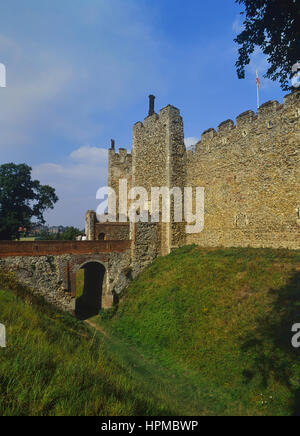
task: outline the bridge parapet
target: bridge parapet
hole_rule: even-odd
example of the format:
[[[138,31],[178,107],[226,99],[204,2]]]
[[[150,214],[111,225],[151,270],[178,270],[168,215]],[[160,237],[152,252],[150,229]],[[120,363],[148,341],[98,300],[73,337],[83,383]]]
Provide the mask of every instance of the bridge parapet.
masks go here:
[[[160,255],[160,243],[161,227],[155,223],[136,223],[131,230],[132,240],[65,241],[0,241],[0,268],[6,272],[13,272],[21,283],[27,286],[35,293],[42,296],[48,301],[61,309],[73,313],[77,302],[82,297],[78,297],[76,276],[80,269],[84,269],[84,292],[92,294],[98,285],[97,278],[98,263],[106,270],[102,279],[101,290],[102,308],[110,308],[118,299],[120,294],[139,273],[154,259]],[[123,226],[113,226],[118,228],[118,234],[114,229],[109,231],[105,235],[119,234],[123,237]]]
[[[46,256],[51,255],[74,254],[88,254],[111,253],[120,253],[124,252],[130,248],[131,244],[130,240],[116,241],[109,241],[104,241],[29,241],[20,242],[16,241],[4,241],[0,242],[0,258],[19,256]]]
[[[131,258],[130,241],[60,242],[55,241],[45,242],[8,242],[0,242],[0,268],[5,272],[13,272],[20,283],[24,284],[34,293],[42,296],[49,302],[64,310],[74,313],[77,296],[76,290],[77,286],[76,275],[80,268],[87,268],[93,276],[93,264],[101,264],[105,269],[105,275],[103,279],[101,294],[103,308],[107,308],[112,306],[115,294],[119,292],[129,284],[128,268],[130,268]],[[88,273],[85,278],[89,287],[91,281]],[[95,289],[99,286],[96,282]]]

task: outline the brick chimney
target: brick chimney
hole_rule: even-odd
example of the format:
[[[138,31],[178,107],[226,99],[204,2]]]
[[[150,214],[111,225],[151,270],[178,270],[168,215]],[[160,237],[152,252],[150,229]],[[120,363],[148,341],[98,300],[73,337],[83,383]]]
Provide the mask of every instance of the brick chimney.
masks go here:
[[[149,112],[148,116],[150,116],[154,114],[155,112],[154,108],[155,96],[153,95],[149,95]]]

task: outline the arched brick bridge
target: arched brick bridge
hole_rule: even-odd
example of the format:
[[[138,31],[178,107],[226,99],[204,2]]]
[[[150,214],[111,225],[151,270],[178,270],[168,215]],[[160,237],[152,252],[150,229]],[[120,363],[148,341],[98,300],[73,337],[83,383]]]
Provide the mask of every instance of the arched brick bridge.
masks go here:
[[[44,296],[46,300],[65,310],[72,312],[77,311],[80,301],[92,305],[95,313],[102,307],[107,308],[112,306],[114,297],[130,282],[131,248],[131,240],[117,241],[52,241],[24,242],[4,241],[0,243],[0,266],[2,270],[14,272],[20,282],[30,287],[34,293]],[[84,268],[84,295],[76,301],[76,274],[80,268]]]
[[[151,262],[157,257],[161,255],[161,226],[156,223],[144,223],[140,222],[133,225],[130,234],[131,240],[125,240],[57,241],[22,242],[10,241],[0,241],[0,269],[13,272],[20,282],[30,287],[34,293],[41,295],[48,301],[62,309],[74,313],[80,318],[87,318],[99,312],[100,308],[110,308],[123,289]],[[84,269],[84,295],[76,299],[76,275],[79,269]],[[116,231],[109,233],[112,225],[108,225],[105,232],[108,236],[115,235]],[[124,237],[118,233],[117,237]]]

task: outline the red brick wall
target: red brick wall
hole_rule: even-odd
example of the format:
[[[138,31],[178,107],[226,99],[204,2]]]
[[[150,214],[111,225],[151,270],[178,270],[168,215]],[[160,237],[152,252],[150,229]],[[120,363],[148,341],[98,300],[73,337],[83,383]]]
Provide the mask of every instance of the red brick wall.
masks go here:
[[[46,241],[32,242],[0,241],[0,258],[15,256],[41,256],[67,254],[95,254],[100,253],[123,252],[130,248],[130,241]]]

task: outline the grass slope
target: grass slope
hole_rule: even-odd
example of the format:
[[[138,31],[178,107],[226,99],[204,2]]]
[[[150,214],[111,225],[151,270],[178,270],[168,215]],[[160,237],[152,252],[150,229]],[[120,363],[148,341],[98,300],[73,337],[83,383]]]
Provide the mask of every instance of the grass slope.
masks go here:
[[[92,320],[105,335],[66,314],[61,313],[17,284],[11,275],[0,273],[0,321],[7,326],[8,347],[0,350],[0,415],[300,415],[300,367],[299,350],[291,347],[291,326],[300,320],[300,252],[260,249],[204,250],[194,246],[178,249],[167,257],[158,259],[130,285],[116,311],[104,312]]]
[[[255,249],[205,250],[194,245],[177,250],[167,257],[158,259],[130,286],[120,304],[117,312],[109,322],[98,316],[94,321],[110,330],[114,334],[134,345],[145,354],[176,375],[173,384],[177,386],[177,393],[183,400],[182,411],[206,415],[300,415],[300,350],[291,347],[292,325],[300,320],[300,253],[285,250]]]
[[[0,273],[0,321],[7,327],[7,349],[0,348],[0,416],[19,415],[154,415],[169,415],[178,412],[156,380],[154,389],[152,383],[145,383],[143,374],[152,374],[154,367],[141,360],[138,368],[134,367],[132,354],[123,344],[108,339],[67,314],[60,313],[41,299],[33,296],[25,289],[19,286],[11,275]]]

